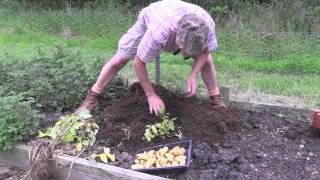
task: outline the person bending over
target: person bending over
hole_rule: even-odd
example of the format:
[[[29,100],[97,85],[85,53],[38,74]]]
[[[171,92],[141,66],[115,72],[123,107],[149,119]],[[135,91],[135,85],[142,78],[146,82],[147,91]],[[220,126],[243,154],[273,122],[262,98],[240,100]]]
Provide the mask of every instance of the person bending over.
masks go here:
[[[118,49],[115,55],[104,65],[96,82],[88,91],[85,99],[76,112],[84,110],[93,111],[98,105],[98,98],[105,88],[115,76],[119,70],[123,68],[129,60],[133,59],[133,63],[136,75],[147,97],[149,106],[150,112],[158,115],[160,109],[165,107],[163,101],[156,93],[148,77],[146,65],[157,57],[161,50],[167,51],[176,54],[181,53],[184,60],[192,58],[194,62],[192,69],[187,79],[186,87],[187,97],[195,96],[197,89],[197,85],[196,76],[200,73],[208,91],[211,100],[211,104],[215,107],[226,107],[220,94],[217,82],[216,72],[211,53],[217,49],[217,41],[215,31],[215,23],[209,14],[203,9],[196,5],[178,0],[163,0],[151,4],[140,11],[137,21],[121,38],[118,43]]]

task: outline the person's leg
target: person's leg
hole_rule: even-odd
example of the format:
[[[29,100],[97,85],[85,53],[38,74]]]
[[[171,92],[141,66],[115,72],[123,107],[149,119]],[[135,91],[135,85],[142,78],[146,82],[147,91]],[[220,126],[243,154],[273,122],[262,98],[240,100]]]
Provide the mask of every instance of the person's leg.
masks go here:
[[[76,111],[76,113],[81,112],[79,111],[87,110],[91,111],[95,109],[98,105],[98,98],[105,88],[112,80],[115,77],[119,70],[123,68],[127,63],[127,62],[135,56],[138,46],[147,28],[143,20],[144,11],[143,9],[139,15],[137,22],[121,37],[118,43],[118,49],[116,55],[113,56],[110,61],[107,62],[102,69],[98,78],[96,82],[88,92],[84,101]]]
[[[215,67],[212,61],[212,57],[213,56],[209,55],[208,59],[205,64],[201,71],[202,78],[208,90],[209,97],[210,96],[218,95],[220,94],[217,82],[216,73]]]
[[[129,59],[118,55],[114,55],[111,59],[111,60],[106,63],[103,67],[98,78],[96,82],[89,91],[88,91],[85,99],[78,109],[74,112],[77,113],[86,110],[92,111],[98,107],[98,98],[102,93],[104,89],[112,80],[116,75],[120,69],[121,69],[126,65],[129,60]]]
[[[128,58],[125,58],[118,55],[114,55],[111,59],[111,60],[106,63],[103,67],[98,78],[96,82],[91,89],[94,93],[101,94],[106,86],[109,84],[118,72],[120,70],[126,65],[129,60]]]
[[[211,104],[214,106],[219,107],[225,107],[225,105],[220,94],[219,88],[218,86],[216,74],[216,70],[212,60],[212,56],[210,54],[204,66],[201,71],[202,78],[208,90],[208,94],[211,100]]]

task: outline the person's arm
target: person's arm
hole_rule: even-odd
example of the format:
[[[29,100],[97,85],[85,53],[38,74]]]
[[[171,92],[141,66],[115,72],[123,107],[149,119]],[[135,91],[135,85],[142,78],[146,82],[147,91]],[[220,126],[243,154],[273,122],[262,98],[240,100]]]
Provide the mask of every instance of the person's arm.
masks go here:
[[[196,78],[198,74],[201,70],[206,62],[209,56],[209,51],[205,50],[200,54],[199,55],[194,57],[194,64],[191,72],[187,80],[187,87],[186,89],[187,97],[190,97],[195,95],[197,91],[197,83]]]
[[[138,55],[136,55],[134,61],[134,67],[136,74],[137,77],[148,99],[150,113],[152,113],[154,112],[157,117],[161,108],[164,108],[164,103],[156,93],[149,80],[145,62],[142,61]]]

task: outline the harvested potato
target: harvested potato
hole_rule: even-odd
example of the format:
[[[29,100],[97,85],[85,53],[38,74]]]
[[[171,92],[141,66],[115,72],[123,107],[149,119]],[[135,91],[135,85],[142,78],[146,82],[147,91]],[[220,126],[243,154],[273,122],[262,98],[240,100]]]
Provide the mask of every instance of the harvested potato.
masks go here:
[[[168,161],[173,162],[174,160],[174,155],[169,153],[166,153],[165,156],[168,160]]]
[[[173,154],[173,152],[174,152],[181,147],[177,146],[176,146],[170,150],[169,153]]]
[[[176,146],[171,149],[170,149],[166,146],[156,151],[155,150],[145,151],[143,153],[137,154],[137,159],[136,157],[135,164],[131,167],[136,169],[141,168],[152,168],[156,167],[157,168],[174,166],[185,165],[187,157],[185,155],[186,151],[184,147],[182,147]]]
[[[162,147],[160,150],[159,148],[159,152],[160,156],[164,156],[166,152],[165,151]]]
[[[156,163],[157,159],[156,157],[152,157],[154,158],[150,158],[149,160],[155,163]]]
[[[158,160],[161,166],[166,166],[166,165],[168,161],[166,158],[162,157]]]
[[[147,155],[149,158],[153,158],[151,157],[155,156],[155,150],[151,150],[149,151],[148,151]]]
[[[144,160],[140,160],[140,163],[138,164],[144,165],[146,161]]]
[[[185,154],[185,150],[182,146],[181,148],[177,146],[175,147],[170,151],[169,152],[174,155],[177,156],[184,155]]]
[[[175,157],[175,161],[179,162],[179,163],[184,160],[186,160],[186,156],[182,155],[181,156],[177,156]]]
[[[165,153],[167,153],[169,150],[170,149],[166,146],[163,148]]]
[[[168,156],[168,158],[167,158],[169,162],[173,162],[174,160],[174,156]]]
[[[145,154],[137,154],[137,159],[140,160],[147,160],[150,158]]]
[[[133,164],[131,167],[131,169],[143,169],[145,167],[143,165],[139,164]]]
[[[156,151],[155,154],[156,154],[156,158],[159,159],[161,157],[159,151]]]
[[[177,161],[173,161],[172,164],[172,166],[179,166],[179,163]]]
[[[162,167],[159,161],[157,159],[156,164],[156,168],[161,168]]]
[[[146,162],[145,167],[146,168],[152,168],[152,167],[155,163],[156,162],[150,159]]]
[[[180,162],[180,163],[178,164],[182,166],[186,164],[186,160],[184,160]]]
[[[181,147],[179,153],[179,155],[185,155],[186,150],[184,149],[186,148]]]

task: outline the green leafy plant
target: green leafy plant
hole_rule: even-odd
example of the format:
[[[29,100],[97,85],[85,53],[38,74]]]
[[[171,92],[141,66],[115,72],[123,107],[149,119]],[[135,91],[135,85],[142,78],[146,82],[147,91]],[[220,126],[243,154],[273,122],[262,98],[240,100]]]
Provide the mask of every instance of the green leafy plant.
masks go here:
[[[72,48],[62,44],[56,44],[54,48],[51,49],[51,54],[47,53],[42,53],[41,46],[37,46],[38,53],[27,59],[14,60],[10,59],[0,63],[0,85],[6,86],[4,93],[9,95],[11,91],[19,92],[17,93],[23,92],[27,93],[29,97],[33,97],[39,108],[53,112],[70,110],[80,104],[86,91],[87,91],[94,81],[103,61],[101,57],[97,56],[89,57],[76,48]],[[92,61],[87,61],[88,57]]]
[[[23,94],[16,94],[18,95],[7,96],[3,96],[5,97],[0,96],[0,150],[9,150],[16,143],[35,133],[42,115],[38,111],[33,109],[32,106],[34,103],[34,99],[30,98],[25,98]]]
[[[98,132],[99,127],[96,123],[89,119],[92,117],[89,111],[82,111],[81,113],[75,114],[67,115],[60,117],[60,119],[56,122],[54,126],[50,128],[45,132],[39,132],[39,137],[50,137],[51,139],[60,141],[63,143],[76,143],[76,151],[80,152],[81,151],[86,147],[90,146],[94,144],[96,140],[96,135]]]
[[[170,133],[175,130],[175,128],[174,121],[178,118],[171,118],[170,115],[171,117],[170,113],[166,113],[164,109],[162,109],[161,108],[159,117],[160,115],[161,122],[153,124],[154,125],[147,125],[145,130],[144,137],[146,140],[150,142],[153,139],[159,136],[163,138],[165,138],[165,136],[170,136]],[[182,137],[182,134],[180,130],[181,135]]]

